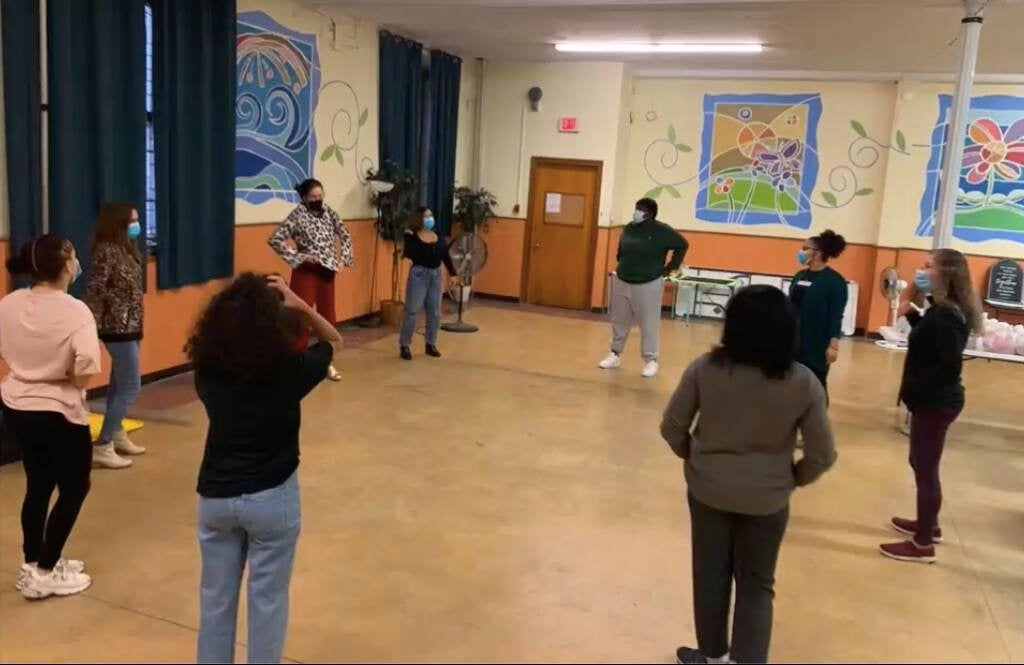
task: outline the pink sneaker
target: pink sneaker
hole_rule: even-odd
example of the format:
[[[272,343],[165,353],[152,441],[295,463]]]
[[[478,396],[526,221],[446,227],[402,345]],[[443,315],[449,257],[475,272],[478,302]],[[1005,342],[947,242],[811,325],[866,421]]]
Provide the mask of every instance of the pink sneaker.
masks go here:
[[[884,544],[880,546],[880,553],[884,556],[899,561],[932,564],[936,562],[935,549],[934,545],[925,547],[918,545],[911,540],[898,543]]]
[[[917,521],[897,517],[893,517],[890,522],[889,526],[898,533],[912,537],[916,535],[918,527]],[[936,526],[933,531],[933,542],[940,545],[943,541],[943,536],[941,527]]]

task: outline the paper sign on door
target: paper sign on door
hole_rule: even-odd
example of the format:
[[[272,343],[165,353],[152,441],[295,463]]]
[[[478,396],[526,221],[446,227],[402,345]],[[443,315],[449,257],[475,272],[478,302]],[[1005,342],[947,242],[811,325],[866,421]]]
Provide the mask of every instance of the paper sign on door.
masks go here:
[[[546,194],[545,212],[551,214],[560,214],[562,206],[562,197],[560,193],[552,193],[550,192]]]

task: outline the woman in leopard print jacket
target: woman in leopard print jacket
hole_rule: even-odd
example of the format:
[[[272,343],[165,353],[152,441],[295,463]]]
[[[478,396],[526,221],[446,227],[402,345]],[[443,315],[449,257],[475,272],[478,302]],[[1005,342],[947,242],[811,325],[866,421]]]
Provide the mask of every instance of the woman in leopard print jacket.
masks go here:
[[[335,279],[339,271],[354,264],[352,237],[337,213],[325,204],[323,185],[316,179],[308,179],[296,187],[302,201],[268,239],[269,244],[292,268],[290,287],[298,296],[315,308],[322,317],[333,324],[337,322],[335,307]],[[296,347],[303,350],[308,346],[309,330],[303,326],[296,340]],[[334,381],[340,380],[340,375],[332,365],[327,376]],[[340,253],[335,243],[336,236],[340,241]]]
[[[141,455],[146,449],[131,442],[123,427],[123,421],[128,409],[138,396],[141,386],[139,359],[140,343],[143,336],[143,262],[137,245],[141,232],[138,213],[133,205],[124,203],[107,203],[100,208],[95,224],[91,269],[86,287],[85,300],[95,316],[100,340],[104,342],[112,361],[112,366],[106,399],[106,411],[100,435],[93,449],[93,466],[115,469],[128,467],[133,463],[119,455]]]

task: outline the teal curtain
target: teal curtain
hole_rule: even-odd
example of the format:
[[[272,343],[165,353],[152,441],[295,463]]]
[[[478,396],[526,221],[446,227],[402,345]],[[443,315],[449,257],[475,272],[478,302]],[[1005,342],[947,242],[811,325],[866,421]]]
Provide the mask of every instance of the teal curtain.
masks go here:
[[[460,103],[461,59],[446,52],[435,50],[430,53],[430,66],[429,83],[431,90],[429,97],[431,106],[429,134],[430,152],[427,173],[427,204],[434,213],[439,235],[445,237],[450,233],[452,217],[459,107]]]
[[[9,196],[10,250],[12,254],[17,253],[23,244],[41,233],[42,225],[42,190],[41,111],[39,46],[39,0],[0,0],[0,22],[2,20],[4,108],[6,127],[6,172]]]
[[[67,236],[77,248],[84,270],[88,267],[94,216],[102,202],[114,200],[134,203],[142,217],[145,213],[146,133],[145,84],[145,0],[47,0],[48,123],[48,198],[50,231]],[[76,286],[82,289],[83,279]]]
[[[420,173],[421,124],[423,81],[422,45],[386,31],[380,31],[379,36],[379,156],[381,165],[393,165],[416,174]]]
[[[234,177],[236,66],[236,0],[151,0],[154,29],[154,137],[156,160],[156,206],[158,249],[157,272],[160,289],[174,288],[230,276],[233,272],[234,248]]]

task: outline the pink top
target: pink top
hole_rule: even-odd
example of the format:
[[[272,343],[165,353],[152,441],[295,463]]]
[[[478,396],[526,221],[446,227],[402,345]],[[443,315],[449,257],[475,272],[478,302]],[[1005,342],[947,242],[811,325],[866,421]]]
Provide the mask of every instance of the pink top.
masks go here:
[[[88,425],[85,391],[76,387],[70,377],[98,374],[101,370],[101,355],[95,320],[89,308],[82,302],[65,293],[48,290],[18,289],[0,300],[0,356],[11,369],[0,385],[4,405],[16,410],[58,412],[73,424]]]

